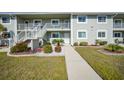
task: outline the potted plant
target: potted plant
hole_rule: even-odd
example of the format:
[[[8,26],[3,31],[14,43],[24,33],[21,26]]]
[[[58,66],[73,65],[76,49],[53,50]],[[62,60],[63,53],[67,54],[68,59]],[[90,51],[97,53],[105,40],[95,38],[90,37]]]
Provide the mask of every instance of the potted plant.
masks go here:
[[[62,39],[53,39],[52,43],[58,45],[58,42],[61,46],[64,42],[64,40]]]
[[[55,52],[59,52],[57,53],[61,52],[62,48],[61,50],[60,42],[58,42],[56,47],[55,48]]]

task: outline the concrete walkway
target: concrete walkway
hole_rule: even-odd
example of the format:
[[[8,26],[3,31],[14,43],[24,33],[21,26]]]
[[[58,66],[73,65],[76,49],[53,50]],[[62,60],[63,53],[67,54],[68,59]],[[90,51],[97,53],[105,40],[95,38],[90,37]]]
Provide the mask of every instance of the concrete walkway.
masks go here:
[[[68,78],[70,80],[103,80],[101,78],[89,65],[75,50],[69,45],[67,46],[65,46],[65,55],[66,63]]]

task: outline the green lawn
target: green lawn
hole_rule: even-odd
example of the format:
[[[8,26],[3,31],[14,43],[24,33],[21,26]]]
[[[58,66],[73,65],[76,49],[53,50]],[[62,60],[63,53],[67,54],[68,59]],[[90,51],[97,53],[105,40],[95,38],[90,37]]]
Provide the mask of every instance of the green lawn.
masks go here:
[[[0,53],[0,79],[3,80],[9,79],[14,80],[20,80],[24,79],[24,80],[26,79],[31,80],[35,79],[33,80],[42,80],[46,79],[54,80],[58,79],[56,80],[66,80],[67,78],[66,68],[65,65],[65,61],[64,57],[19,57],[21,58],[10,57],[6,56],[6,53]]]
[[[92,67],[103,79],[112,80],[120,79],[124,79],[124,56],[111,56],[105,55],[101,53],[100,54],[97,50],[101,48],[86,47],[76,47],[76,51],[89,63]]]

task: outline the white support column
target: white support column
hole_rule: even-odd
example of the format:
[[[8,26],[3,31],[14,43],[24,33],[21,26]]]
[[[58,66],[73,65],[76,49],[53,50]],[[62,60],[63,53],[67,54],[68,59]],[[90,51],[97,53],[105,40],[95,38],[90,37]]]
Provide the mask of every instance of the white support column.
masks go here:
[[[24,37],[26,40],[27,36],[27,30],[25,30],[25,37]]]
[[[70,19],[71,31],[71,37],[70,35],[71,39],[71,45],[73,45],[73,16],[72,13]]]
[[[13,21],[15,21],[14,30],[14,35],[15,33],[14,39],[14,43],[18,42],[17,41],[17,16],[15,16],[15,20]]]

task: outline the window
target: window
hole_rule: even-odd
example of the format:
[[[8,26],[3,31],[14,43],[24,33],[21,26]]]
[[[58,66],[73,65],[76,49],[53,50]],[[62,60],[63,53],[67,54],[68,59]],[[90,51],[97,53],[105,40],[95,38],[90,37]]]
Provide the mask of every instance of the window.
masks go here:
[[[52,19],[51,22],[51,24],[55,26],[58,25],[59,25],[59,19]]]
[[[58,32],[54,32],[50,35],[53,35],[50,37],[55,38],[59,38],[60,37],[60,33]]]
[[[106,39],[106,31],[98,31],[97,35],[97,39]]]
[[[122,19],[115,19],[114,22],[114,28],[121,28],[122,26]]]
[[[69,20],[64,20],[64,23],[67,24],[69,23]]]
[[[80,39],[87,39],[87,32],[85,31],[78,31],[77,34],[77,38]]]
[[[37,19],[33,20],[34,27],[35,26],[42,26],[42,20],[40,19]]]
[[[107,21],[107,16],[98,16],[97,18],[97,22],[100,23],[106,23]]]
[[[122,22],[122,20],[120,19],[116,19],[113,21],[115,22],[113,23],[118,25],[119,23],[119,26]]]
[[[25,20],[24,23],[24,24],[28,25],[26,24],[29,24],[29,20]]]
[[[3,16],[2,19],[2,23],[10,23],[10,17],[8,16]]]
[[[87,21],[87,17],[85,16],[78,16],[77,18],[77,22],[80,23],[86,23]]]
[[[122,37],[122,33],[120,32],[114,32],[114,37],[119,37],[117,38]]]

